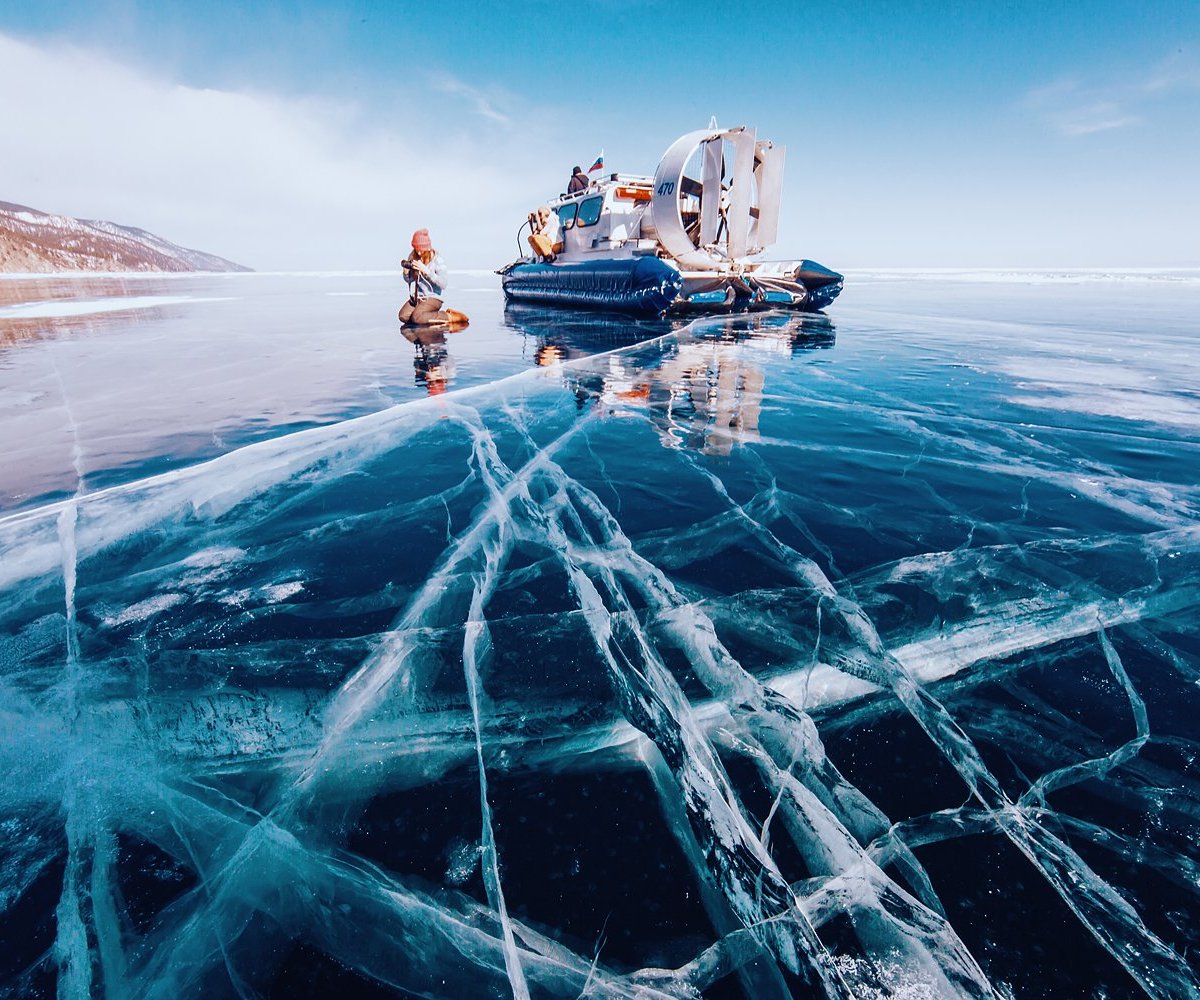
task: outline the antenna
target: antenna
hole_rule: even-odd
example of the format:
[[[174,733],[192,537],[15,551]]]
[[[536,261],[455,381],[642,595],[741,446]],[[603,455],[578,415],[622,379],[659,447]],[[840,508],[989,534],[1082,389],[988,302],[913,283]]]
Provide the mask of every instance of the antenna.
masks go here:
[[[717,117],[714,115],[712,115],[709,120],[708,127],[709,130],[717,130],[719,127],[717,121]]]

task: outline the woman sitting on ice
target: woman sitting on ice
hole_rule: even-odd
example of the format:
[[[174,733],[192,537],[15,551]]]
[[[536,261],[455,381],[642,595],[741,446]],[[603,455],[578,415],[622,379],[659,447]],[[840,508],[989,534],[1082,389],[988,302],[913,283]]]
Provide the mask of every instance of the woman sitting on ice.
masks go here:
[[[405,279],[412,287],[409,298],[399,311],[399,319],[403,324],[416,326],[442,324],[461,327],[467,325],[468,319],[466,315],[455,310],[442,310],[442,297],[446,283],[446,269],[443,259],[433,248],[428,230],[423,228],[413,233],[412,240],[412,253],[401,264]]]

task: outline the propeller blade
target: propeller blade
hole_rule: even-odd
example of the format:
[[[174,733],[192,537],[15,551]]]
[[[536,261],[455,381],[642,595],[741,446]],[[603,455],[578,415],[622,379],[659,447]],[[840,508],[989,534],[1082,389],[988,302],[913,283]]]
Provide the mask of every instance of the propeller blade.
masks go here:
[[[754,237],[755,244],[761,247],[768,247],[777,240],[783,177],[786,149],[782,146],[775,146],[768,141],[757,143],[755,176],[758,192],[758,222]]]
[[[702,143],[702,176],[704,189],[708,194],[702,198],[701,208],[700,245],[709,245],[716,242],[720,226],[720,208],[722,185],[724,174],[723,140],[719,138]]]
[[[736,151],[730,188],[730,206],[727,214],[728,234],[727,254],[734,259],[744,257],[748,251],[750,220],[750,210],[752,206],[752,176],[756,146],[756,132],[748,127],[730,137]]]

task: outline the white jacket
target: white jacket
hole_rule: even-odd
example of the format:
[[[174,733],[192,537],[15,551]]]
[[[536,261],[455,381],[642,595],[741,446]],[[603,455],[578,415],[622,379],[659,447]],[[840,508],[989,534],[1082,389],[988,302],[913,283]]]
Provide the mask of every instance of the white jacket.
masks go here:
[[[427,265],[411,255],[408,260],[412,264],[417,286],[416,293],[418,298],[433,297],[442,298],[447,282],[447,269],[444,261],[440,254],[435,254],[434,258]]]

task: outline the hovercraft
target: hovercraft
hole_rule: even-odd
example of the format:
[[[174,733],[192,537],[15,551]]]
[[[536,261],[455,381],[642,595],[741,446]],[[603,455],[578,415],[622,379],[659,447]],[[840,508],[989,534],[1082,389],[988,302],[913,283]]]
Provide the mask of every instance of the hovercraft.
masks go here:
[[[719,129],[714,126],[681,136],[664,154],[653,177],[614,173],[576,193],[560,195],[545,206],[540,223],[536,211],[518,233],[518,241],[528,226],[530,251],[498,271],[507,300],[544,305],[587,307],[643,315],[697,311],[714,312],[783,307],[812,313],[826,308],[842,290],[843,276],[812,261],[768,261],[757,259],[777,239],[785,148],[757,138],[754,128]]]

